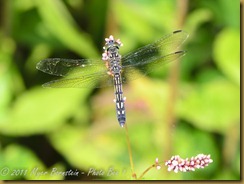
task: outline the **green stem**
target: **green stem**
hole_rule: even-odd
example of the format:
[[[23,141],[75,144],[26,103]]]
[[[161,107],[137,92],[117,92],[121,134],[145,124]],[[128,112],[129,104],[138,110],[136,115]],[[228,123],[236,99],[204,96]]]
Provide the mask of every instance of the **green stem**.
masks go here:
[[[128,131],[127,124],[125,124],[124,129],[125,127],[126,137],[127,143],[129,155],[130,163],[131,167],[132,177],[135,179],[137,179],[136,173],[134,171],[134,166],[132,156],[132,154],[130,142]]]

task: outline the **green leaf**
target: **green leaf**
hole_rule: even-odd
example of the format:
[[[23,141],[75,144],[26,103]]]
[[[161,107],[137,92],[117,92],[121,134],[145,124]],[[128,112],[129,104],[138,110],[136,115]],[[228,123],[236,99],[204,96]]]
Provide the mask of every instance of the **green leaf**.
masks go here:
[[[187,94],[185,98],[178,104],[178,112],[180,117],[187,120],[194,125],[202,129],[214,132],[225,133],[229,130],[230,127],[234,126],[240,122],[240,92],[238,87],[232,83],[226,80],[222,79],[210,81],[201,86],[193,88],[194,89],[184,88]]]
[[[73,116],[77,113],[77,108],[82,115],[83,121],[87,121],[88,113],[85,105],[81,108],[79,108],[89,92],[89,90],[69,89],[45,89],[37,88],[29,91],[25,93],[18,98],[9,112],[7,117],[0,123],[0,132],[5,134],[12,135],[27,135],[46,132],[48,131],[55,130],[57,127],[66,122],[67,119]]]
[[[58,169],[59,171],[63,171],[64,167],[60,164],[56,164],[49,169],[45,168],[44,164],[40,161],[32,151],[24,147],[14,144],[9,144],[3,151],[0,155],[0,171],[5,173],[4,176],[1,172],[0,176],[0,180],[7,180],[20,179],[25,178],[29,180],[53,180],[64,179],[64,176],[60,174],[53,174],[52,171],[54,169]]]
[[[87,173],[89,177],[95,176],[94,170],[98,171],[100,170],[104,173],[99,176],[111,179],[122,176],[121,172],[125,167],[128,175],[129,173],[126,163],[129,163],[127,153],[124,137],[124,130],[117,125],[117,130],[112,131],[108,131],[108,129],[103,129],[99,126],[96,130],[96,126],[88,129],[86,128],[81,129],[71,126],[66,125],[61,129],[57,132],[49,135],[50,142],[66,159],[73,167],[78,168]],[[108,177],[108,172],[111,167],[120,172],[119,176],[113,175]]]
[[[236,29],[234,29],[226,28],[221,31],[216,38],[216,39],[214,43],[214,60],[219,68],[224,74],[235,82],[239,85],[240,83],[240,31]]]
[[[175,23],[175,10],[174,12],[175,4],[171,1],[153,1],[147,0],[145,1],[115,1],[113,3],[113,12],[116,16],[115,17],[117,21],[126,34],[125,40],[122,36],[121,39],[126,47],[129,47],[132,43],[132,45],[139,41],[141,43],[146,44],[150,43],[154,39],[162,37],[165,30],[172,31],[172,27]],[[168,16],[162,16],[162,11],[164,15],[165,13]],[[126,43],[126,38],[127,40],[129,35],[128,43]]]
[[[10,85],[10,81],[9,74],[0,71],[0,97],[1,95],[0,104],[0,121],[5,115],[5,113],[6,109],[10,103],[11,102],[11,98],[13,91],[11,89]],[[4,68],[8,66],[3,63],[0,63],[0,67]]]
[[[78,27],[63,2],[64,1],[54,0],[51,1],[47,0],[43,0],[41,1],[37,0],[35,1],[41,17],[44,23],[50,32],[55,36],[64,44],[70,49],[84,57],[89,57],[93,58],[94,57],[98,57],[98,53],[95,46],[93,44],[91,39],[85,33],[80,30],[78,30]]]
[[[209,21],[213,18],[212,12],[208,9],[204,8],[199,8],[194,11],[189,13],[189,14],[186,20],[186,24],[185,26],[189,32],[190,33],[190,39],[194,38],[194,35],[192,34],[196,33],[197,34],[196,30],[203,24]]]
[[[4,176],[5,175],[0,174],[0,179],[8,180],[9,179],[21,179],[22,177],[26,177],[27,175],[31,175],[31,171],[36,167],[42,170],[44,169],[44,166],[40,160],[35,156],[33,152],[28,149],[18,145],[14,144],[10,144],[3,150],[0,161],[0,169],[6,168],[9,172]],[[23,172],[21,175],[21,170],[23,170]],[[17,171],[20,170],[20,172]]]

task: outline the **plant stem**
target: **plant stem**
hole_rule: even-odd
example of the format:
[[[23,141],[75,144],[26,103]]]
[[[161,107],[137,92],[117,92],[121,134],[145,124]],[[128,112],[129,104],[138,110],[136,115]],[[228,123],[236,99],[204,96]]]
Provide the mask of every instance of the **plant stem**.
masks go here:
[[[170,86],[169,91],[169,95],[167,105],[167,110],[165,120],[166,118],[166,124],[165,137],[167,137],[167,141],[164,147],[165,152],[164,150],[163,160],[166,160],[166,158],[170,157],[173,148],[172,145],[172,128],[176,123],[175,104],[176,106],[178,93],[179,85],[180,61],[175,61],[171,66],[170,70],[169,79],[169,84]],[[176,25],[178,29],[183,27],[187,12],[188,6],[188,0],[177,0],[177,12],[178,12]]]
[[[124,127],[125,129],[126,137],[128,150],[129,154],[130,163],[131,167],[132,177],[135,179],[137,179],[136,174],[134,171],[134,166],[133,162],[132,153],[131,149],[129,136],[128,131],[127,125],[126,123]]]
[[[160,166],[159,170],[161,167],[162,164],[163,166],[163,162],[155,162],[157,163],[153,164],[146,169],[140,176],[138,179],[140,179],[138,180],[142,179],[143,176],[151,169],[155,167]]]
[[[151,168],[155,167],[155,164],[152,165],[145,170],[140,176],[138,179],[141,180],[139,179],[143,179],[142,178]]]

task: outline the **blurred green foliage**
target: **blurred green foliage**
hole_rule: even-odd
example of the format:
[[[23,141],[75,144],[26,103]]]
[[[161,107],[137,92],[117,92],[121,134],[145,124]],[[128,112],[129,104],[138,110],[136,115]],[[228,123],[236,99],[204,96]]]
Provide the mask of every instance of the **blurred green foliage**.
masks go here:
[[[200,153],[211,154],[213,161],[207,168],[187,173],[168,173],[164,167],[160,170],[150,170],[143,179],[180,180],[240,180],[240,16],[239,1],[219,0],[201,0],[197,1],[189,0],[187,5],[188,9],[183,27],[179,26],[178,13],[183,7],[176,6],[179,1],[165,0],[136,0],[132,1],[122,0],[109,1],[91,0],[87,1],[59,0],[16,0],[10,1],[4,0],[0,2],[1,21],[0,38],[0,179],[10,180],[15,179],[74,179],[78,180],[87,179],[131,179],[131,173],[129,159],[124,130],[118,125],[115,113],[112,88],[106,88],[97,90],[89,89],[42,89],[41,84],[54,78],[36,70],[35,66],[38,61],[49,57],[72,58],[99,58],[101,54],[104,38],[112,34],[123,41],[122,55],[151,42],[175,30],[182,28],[191,35],[183,47],[189,52],[182,60],[180,64],[180,83],[177,89],[177,98],[175,111],[177,120],[172,128],[167,127],[167,110],[170,106],[169,97],[171,83],[166,79],[169,75],[169,68],[173,63],[165,66],[163,71],[157,71],[148,77],[143,77],[124,86],[124,91],[126,98],[127,120],[136,174],[139,175],[154,162],[156,157],[165,159],[166,148],[166,144],[172,145],[171,155],[179,155],[184,158],[193,156]],[[79,176],[46,175],[40,171],[51,173],[53,167],[61,171],[76,170],[80,172]],[[91,169],[97,169],[97,174],[91,174]],[[5,167],[9,169],[8,173],[4,172]],[[99,175],[99,170],[106,173]],[[24,174],[27,169],[28,173]]]

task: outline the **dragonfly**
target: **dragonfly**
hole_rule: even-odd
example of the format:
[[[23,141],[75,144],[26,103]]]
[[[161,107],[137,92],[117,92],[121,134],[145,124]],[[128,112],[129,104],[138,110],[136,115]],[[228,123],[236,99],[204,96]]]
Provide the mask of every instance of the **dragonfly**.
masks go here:
[[[56,88],[97,88],[109,86],[114,86],[114,91],[115,97],[114,101],[116,105],[116,111],[117,119],[121,127],[124,127],[126,120],[125,101],[126,99],[123,94],[122,84],[138,78],[160,68],[167,63],[178,59],[186,54],[187,51],[179,50],[179,48],[189,35],[184,30],[177,30],[163,37],[152,43],[135,50],[124,56],[121,56],[119,52],[120,47],[124,45],[122,43],[118,38],[116,41],[112,35],[105,39],[105,45],[103,49],[102,59],[74,59],[52,58],[48,58],[40,61],[36,66],[37,69],[48,74],[63,77],[60,79],[51,81],[43,84],[43,87]]]

